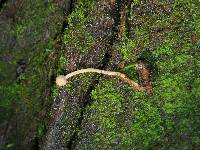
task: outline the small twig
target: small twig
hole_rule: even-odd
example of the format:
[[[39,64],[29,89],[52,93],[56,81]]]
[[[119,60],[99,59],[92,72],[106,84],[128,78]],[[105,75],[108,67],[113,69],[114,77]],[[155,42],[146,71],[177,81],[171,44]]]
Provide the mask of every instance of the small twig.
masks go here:
[[[131,86],[132,86],[134,90],[139,91],[145,91],[145,88],[141,86],[137,83],[134,81],[130,79],[124,74],[119,72],[109,71],[102,70],[98,69],[90,68],[86,68],[88,69],[81,69],[70,73],[65,76],[61,75],[56,78],[56,83],[58,86],[62,86],[66,85],[68,79],[79,74],[86,73],[92,73],[90,72],[96,73],[103,74],[111,76],[115,76],[118,77],[127,83]]]

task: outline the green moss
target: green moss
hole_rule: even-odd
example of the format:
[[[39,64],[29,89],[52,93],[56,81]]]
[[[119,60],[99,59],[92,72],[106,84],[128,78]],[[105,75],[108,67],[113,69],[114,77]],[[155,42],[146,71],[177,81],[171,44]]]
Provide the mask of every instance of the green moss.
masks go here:
[[[55,5],[52,0],[51,0],[47,2],[46,3],[39,0],[35,0],[37,1],[28,1],[23,5],[26,5],[26,7],[23,7],[19,13],[19,17],[17,21],[16,28],[16,34],[19,41],[20,42],[27,36],[29,36],[30,39],[35,40],[39,40],[41,39],[43,35],[40,33],[44,33],[44,32],[46,29],[40,27],[44,27],[45,25],[48,21],[46,17],[52,15],[56,12],[57,9]],[[32,8],[33,6],[37,9]],[[53,18],[52,16],[51,18]]]
[[[66,59],[62,54],[59,59],[59,68],[62,68],[63,69],[67,63],[67,60]]]
[[[138,149],[149,147],[152,141],[159,139],[159,134],[162,130],[159,126],[161,121],[161,117],[158,113],[158,110],[146,99],[145,101],[145,95],[141,93],[137,93],[133,91],[133,89],[128,86],[124,86],[119,84],[119,80],[115,79],[101,79],[98,87],[94,90],[93,90],[91,95],[93,102],[91,106],[87,108],[86,114],[87,114],[86,120],[91,123],[91,125],[99,127],[95,133],[91,133],[92,137],[89,138],[89,143],[85,146],[90,149],[95,148],[105,149],[109,147],[109,145],[113,145],[117,149],[130,149],[134,147]],[[80,137],[88,138],[87,133],[88,131],[83,130]],[[129,93],[129,96],[125,96],[124,93]]]
[[[42,123],[38,124],[37,131],[37,135],[36,133],[37,138],[39,138],[40,139],[41,137],[42,139],[45,134],[47,130],[47,127],[45,123],[44,122],[40,122]]]
[[[58,95],[59,89],[58,88],[55,84],[51,89],[53,91],[51,92],[53,97],[59,96]]]
[[[73,48],[77,49],[81,54],[87,53],[90,48],[91,48],[95,41],[94,40],[90,33],[86,31],[86,29],[84,25],[82,26],[77,26],[77,28],[72,28],[66,29],[66,31],[64,37],[64,43],[65,45],[68,49]]]
[[[117,140],[116,139],[118,135],[117,134],[116,130],[118,127],[117,127],[119,125],[117,124],[117,114],[119,114],[122,110],[121,110],[121,100],[122,100],[122,98],[121,95],[118,92],[115,85],[116,82],[115,80],[105,82],[103,86],[101,86],[92,92],[92,95],[91,95],[94,100],[94,103],[91,105],[91,107],[89,108],[89,113],[90,111],[95,110],[95,114],[88,114],[90,116],[91,115],[91,118],[89,118],[90,121],[94,123],[97,123],[101,129],[99,132],[95,133],[94,137],[91,139],[93,144],[103,149],[106,148],[107,145]],[[93,115],[95,115],[95,118],[92,117]],[[99,114],[99,115],[95,115],[95,114]],[[92,147],[89,147],[89,148],[92,148]]]
[[[93,91],[92,92],[91,98],[92,97],[94,99],[98,100],[98,99],[103,101],[98,104],[100,104],[97,111],[99,111],[99,113],[103,115],[104,112],[105,117],[107,116],[106,113],[111,115],[112,114],[116,114],[120,113],[121,104],[120,101],[121,101],[120,94],[118,94],[116,90],[114,88],[113,82],[109,81],[111,82],[107,82],[106,81],[105,86],[98,88]],[[113,116],[109,116],[113,119],[115,119],[111,117]],[[95,104],[97,102],[96,100]],[[110,100],[108,101],[105,100]],[[109,108],[105,108],[107,107],[108,107]],[[107,109],[110,108],[112,109]],[[105,105],[106,103],[106,106]]]
[[[81,54],[87,53],[90,48],[91,48],[95,41],[91,34],[91,33],[86,30],[86,22],[89,12],[91,12],[93,9],[94,5],[94,1],[85,1],[87,2],[80,1],[78,5],[75,9],[69,16],[67,20],[69,27],[66,28],[64,36],[64,41],[65,47],[69,48],[67,49],[73,48],[77,49]],[[89,17],[91,17],[90,15]]]
[[[18,98],[19,94],[18,96],[19,92],[18,92],[20,89],[20,85],[19,85],[15,83],[13,83],[6,87],[3,85],[0,86],[1,95],[0,93],[0,95],[3,97],[1,97],[2,99],[0,103],[0,106],[3,107],[7,107],[12,104],[14,100]]]
[[[128,65],[126,65],[123,69],[123,71],[129,78],[134,80],[138,79],[137,70],[136,69],[136,65],[132,64]]]
[[[45,133],[46,129],[46,124],[49,116],[48,112],[52,103],[52,99],[50,91],[52,90],[52,96],[57,94],[56,88],[51,89],[50,86],[49,87],[52,74],[55,74],[56,71],[52,72],[51,70],[55,67],[56,58],[52,59],[51,57],[46,57],[52,55],[45,51],[48,46],[41,45],[36,45],[43,50],[37,52],[33,55],[28,67],[25,73],[21,74],[19,78],[9,86],[5,90],[5,86],[3,91],[9,92],[8,94],[4,93],[5,97],[3,103],[4,107],[10,112],[7,116],[6,115],[7,119],[9,114],[10,117],[16,116],[20,116],[17,121],[21,125],[17,129],[17,135],[13,135],[13,137],[10,137],[9,142],[15,143],[15,139],[20,137],[21,140],[25,138],[29,134],[29,130],[33,130],[35,135],[40,140]],[[32,146],[28,145],[21,143],[17,143],[22,147],[26,148]],[[15,113],[10,114],[13,110]],[[45,90],[49,89],[49,93]],[[16,146],[14,143],[14,147]],[[1,118],[2,120],[2,115]]]
[[[136,47],[136,41],[134,40],[128,39],[127,37],[123,37],[125,38],[122,38],[120,42],[114,45],[114,49],[115,49],[121,53],[123,57],[124,60],[129,60],[127,59],[135,58],[136,54],[136,52],[134,51]]]
[[[139,21],[143,20],[142,25],[136,27],[135,34],[135,39],[129,39],[122,36],[118,43],[114,46],[121,54],[127,63],[122,70],[132,78],[136,78],[133,62],[137,59],[141,57],[152,63],[153,61],[153,66],[157,68],[157,74],[153,81],[153,95],[146,95],[142,93],[133,92],[128,86],[122,85],[117,79],[102,79],[96,89],[92,91],[91,96],[94,102],[87,109],[84,120],[90,124],[83,128],[80,137],[80,144],[76,147],[81,148],[86,147],[89,149],[105,149],[111,147],[115,149],[146,149],[178,149],[190,149],[198,147],[200,141],[197,137],[199,121],[199,104],[198,100],[199,94],[199,56],[197,56],[198,51],[196,47],[196,43],[191,43],[191,36],[198,33],[198,18],[195,14],[199,14],[195,2],[185,1],[174,3],[168,6],[174,9],[173,13],[168,14],[162,13],[150,15],[138,15],[134,12],[131,17],[132,21]],[[143,9],[140,4],[133,4],[132,9],[139,7]],[[159,32],[154,32],[155,28],[165,28]],[[141,50],[139,51],[132,51],[132,48]],[[194,18],[190,17],[192,11]],[[87,144],[83,141],[89,141]],[[196,26],[190,25],[194,23]]]
[[[16,111],[18,110],[18,107],[15,107],[15,106],[19,104],[18,99],[19,99],[19,95],[21,90],[21,85],[20,85],[16,83],[13,83],[8,85],[6,84],[1,84],[0,87],[0,92],[1,98],[0,105],[0,109],[3,110],[4,113],[1,113],[0,116],[0,121],[3,122],[5,120],[9,119],[15,112]],[[14,110],[13,108],[14,106],[15,108]]]
[[[198,3],[189,1],[176,1],[175,3],[167,4],[163,2],[154,2],[166,11],[143,13],[146,6],[151,7],[135,1],[131,4],[129,21],[130,25],[134,25],[135,33],[135,38],[129,38],[126,34],[126,30],[113,46],[122,56],[126,63],[122,71],[132,79],[137,79],[136,70],[134,64],[137,58],[143,57],[149,62],[153,63],[152,67],[157,67],[157,74],[153,81],[153,94],[149,95],[142,93],[136,92],[128,85],[116,78],[110,78],[103,76],[99,81],[98,86],[93,89],[91,93],[91,103],[82,108],[83,102],[88,101],[85,99],[80,99],[91,89],[91,85],[96,78],[96,74],[84,74],[71,78],[65,88],[67,92],[64,115],[62,124],[65,128],[64,139],[68,142],[76,132],[78,132],[77,145],[76,149],[107,149],[111,147],[115,149],[148,149],[194,149],[199,147],[199,126],[200,122],[199,115],[200,80],[199,76],[200,72],[199,50],[196,48],[199,43],[199,38],[196,42],[191,42],[191,35],[199,35],[199,12]],[[63,41],[67,51],[59,51],[55,49],[52,41],[41,43],[34,46],[37,50],[30,58],[29,65],[25,73],[20,76],[19,80],[8,86],[3,83],[0,87],[0,95],[3,95],[3,101],[0,101],[0,107],[7,110],[1,115],[1,119],[9,118],[11,111],[16,111],[16,116],[20,116],[18,122],[20,126],[17,131],[19,137],[19,141],[23,141],[32,130],[36,132],[36,136],[40,139],[44,136],[49,109],[52,103],[52,97],[58,95],[58,89],[55,85],[52,87],[51,79],[68,63],[66,55],[74,48],[78,49],[78,53],[87,55],[89,50],[94,44],[94,40],[90,33],[86,31],[86,23],[91,16],[87,16],[93,9],[93,2],[88,1],[84,3],[81,0],[80,3],[68,18],[69,27],[65,31]],[[45,4],[41,1],[37,1],[29,4],[27,9],[30,9],[32,4],[37,4],[38,11],[30,11],[25,19],[19,20],[16,26],[16,32],[18,40],[22,42],[31,33],[31,37],[32,41],[37,41],[41,36],[43,29],[38,29],[45,24],[44,18],[49,14],[53,14],[56,8],[53,5],[47,4],[48,10],[43,13]],[[12,149],[16,146],[12,139],[6,147]],[[81,111],[84,111],[82,125],[77,124],[81,117]],[[173,10],[173,12],[167,12],[168,8]],[[16,59],[12,63],[16,64]],[[136,10],[141,11],[137,14]],[[3,66],[0,71],[4,70]],[[34,22],[38,22],[37,26]],[[27,50],[31,51],[31,47]]]

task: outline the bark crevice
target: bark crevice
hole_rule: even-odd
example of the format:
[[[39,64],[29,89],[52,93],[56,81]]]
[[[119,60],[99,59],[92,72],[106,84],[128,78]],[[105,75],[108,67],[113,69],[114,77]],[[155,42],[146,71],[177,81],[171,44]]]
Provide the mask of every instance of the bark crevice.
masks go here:
[[[109,45],[110,49],[109,49],[105,52],[101,65],[96,69],[101,69],[105,70],[107,69],[112,57],[112,48],[114,44],[118,37],[120,28],[120,19],[121,15],[120,13],[122,10],[124,6],[124,1],[122,0],[117,0],[114,8],[112,14],[112,16],[114,20],[114,25],[112,29],[112,37],[109,41]],[[71,137],[68,143],[67,144],[67,149],[71,150],[75,149],[78,141],[78,134],[81,129],[82,123],[82,122],[84,118],[85,111],[88,106],[92,104],[92,99],[91,94],[92,92],[96,87],[99,83],[99,79],[104,75],[99,75],[91,84],[83,99],[87,99],[86,100],[83,104],[80,104],[81,110],[80,117],[78,118],[78,122],[76,126],[76,130]]]

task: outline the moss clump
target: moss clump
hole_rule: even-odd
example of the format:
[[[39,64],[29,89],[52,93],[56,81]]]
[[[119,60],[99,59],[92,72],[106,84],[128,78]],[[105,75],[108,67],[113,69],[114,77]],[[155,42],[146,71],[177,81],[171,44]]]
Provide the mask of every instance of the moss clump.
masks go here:
[[[154,108],[149,100],[145,99],[145,95],[141,93],[137,93],[132,91],[129,87],[120,84],[119,80],[115,79],[101,79],[98,87],[93,91],[91,95],[93,102],[91,106],[87,108],[84,122],[89,122],[89,125],[84,126],[80,134],[80,145],[78,145],[78,148],[83,148],[84,144],[87,148],[92,149],[97,148],[104,149],[110,146],[117,149],[123,149],[121,148],[131,149],[132,147],[139,148],[137,149],[147,147],[155,140],[159,139],[159,133],[163,130],[159,126],[161,121],[161,117],[158,113],[158,110]],[[85,139],[89,143],[84,143]],[[143,130],[147,128],[149,130]]]
[[[89,12],[91,12],[93,9],[94,5],[94,1],[88,2],[90,1],[84,2],[81,1],[77,6],[73,12],[69,15],[67,21],[69,25],[66,29],[65,31],[64,38],[63,43],[64,41],[65,46],[67,49],[71,49],[75,48],[76,49],[82,54],[87,53],[90,48],[94,45],[94,39],[91,34],[91,33],[86,30],[86,22]],[[90,15],[89,17],[91,17]]]
[[[4,100],[0,102],[0,107],[6,110],[5,116],[1,116],[1,121],[10,117],[14,111],[17,122],[17,135],[11,136],[6,147],[11,149],[29,149],[30,147],[24,139],[42,139],[46,130],[46,119],[49,114],[49,107],[52,103],[52,99],[51,95],[55,96],[56,100],[64,101],[63,109],[62,113],[55,112],[54,116],[58,115],[52,130],[54,131],[55,135],[49,137],[54,138],[50,143],[56,143],[59,149],[65,149],[71,142],[76,149],[194,149],[198,149],[200,142],[199,136],[200,112],[200,105],[199,101],[200,93],[200,71],[199,46],[200,42],[199,37],[199,3],[190,0],[173,2],[169,1],[162,2],[154,1],[147,2],[134,0],[130,6],[125,7],[128,18],[123,19],[129,23],[122,22],[122,33],[113,45],[113,49],[119,52],[125,62],[125,67],[121,69],[133,79],[137,78],[136,72],[133,64],[139,58],[144,58],[149,62],[153,62],[152,66],[156,66],[157,70],[156,77],[153,73],[153,95],[147,95],[144,93],[135,92],[126,84],[115,78],[108,78],[104,76],[100,79],[96,88],[97,79],[96,75],[90,74],[84,74],[72,78],[73,82],[69,82],[63,89],[58,89],[52,86],[52,80],[62,68],[71,70],[99,63],[105,51],[99,49],[104,49],[107,45],[101,41],[96,46],[92,54],[89,53],[98,38],[105,37],[109,39],[113,28],[113,20],[108,16],[103,16],[108,8],[93,11],[98,13],[94,18],[88,15],[93,9],[94,1],[79,1],[80,3],[68,18],[68,26],[65,31],[63,38],[63,50],[54,48],[54,44],[50,41],[41,42],[44,29],[39,28],[49,23],[45,19],[50,14],[54,14],[55,9],[51,0],[49,4],[38,0],[24,2],[25,7],[17,21],[18,24],[14,26],[14,32],[17,36],[17,47],[11,48],[13,51],[22,48],[28,48],[28,53],[24,52],[23,55],[30,54],[29,65],[25,73],[21,75],[17,81],[9,86],[7,82],[0,85],[1,94]],[[92,32],[88,32],[88,25],[92,20],[92,26],[99,21],[106,19],[105,23],[101,23],[101,28],[95,27]],[[86,59],[96,54],[96,52],[102,53],[87,63],[81,63]],[[48,28],[52,29],[52,35],[56,29],[54,25]],[[43,13],[44,9],[46,4],[49,10]],[[99,31],[95,38],[91,33]],[[32,54],[32,44],[36,50],[32,56]],[[2,74],[0,79],[6,78],[6,74]],[[31,40],[30,42],[24,42],[25,38]],[[45,37],[48,37],[49,32],[45,32]],[[16,58],[9,63],[16,63]],[[27,9],[31,11],[26,16]],[[32,11],[32,4],[36,9]],[[67,57],[73,53],[76,53],[71,57]],[[8,73],[9,66],[5,72]],[[20,53],[19,51],[12,56]],[[109,26],[104,28],[105,24]],[[1,67],[6,65],[0,64]],[[22,56],[15,56],[18,58]]]
[[[15,123],[20,124],[14,128],[15,132],[8,133],[9,137],[6,142],[13,144],[12,149],[16,149],[16,147],[24,148],[25,149],[29,148],[33,146],[32,144],[27,144],[24,139],[27,137],[31,137],[33,136],[40,140],[44,133],[48,117],[49,107],[52,103],[50,95],[50,80],[53,73],[56,73],[51,71],[55,66],[51,64],[52,62],[54,65],[56,59],[52,59],[50,64],[47,58],[50,54],[45,51],[46,46],[42,45],[36,45],[43,50],[39,51],[33,55],[28,67],[25,72],[20,75],[12,84],[2,84],[0,87],[0,94],[3,101],[0,102],[0,107],[3,111],[4,116],[0,115],[0,120],[3,122],[8,120],[10,124]],[[15,139],[20,139],[20,142],[19,142]],[[46,59],[45,64],[43,63]],[[30,130],[32,131],[30,135]]]
[[[157,72],[156,76],[153,81],[153,96],[147,96],[140,93],[134,93],[124,86],[122,86],[115,80],[101,80],[99,85],[92,93],[92,97],[95,101],[87,109],[84,122],[90,123],[83,126],[80,135],[78,148],[86,147],[89,149],[104,149],[108,148],[121,149],[149,149],[153,148],[162,149],[191,149],[199,147],[198,131],[200,107],[198,102],[199,92],[199,71],[198,40],[191,40],[192,34],[198,37],[199,31],[198,23],[199,18],[195,17],[199,12],[195,2],[184,1],[174,3],[158,3],[165,9],[173,8],[173,12],[161,11],[157,12],[158,8],[148,12],[145,8],[153,6],[152,4],[146,3],[141,4],[139,3],[132,5],[131,15],[129,23],[136,27],[135,32],[135,38],[121,43],[116,46],[126,62],[124,71],[133,76],[131,64],[138,58],[145,55],[145,59],[153,62]],[[130,40],[136,43],[133,47],[140,50],[135,52],[131,50],[131,45]],[[131,57],[132,53],[135,53],[135,58]],[[122,37],[118,40],[124,41]],[[195,23],[195,26],[190,25]],[[124,49],[123,45],[127,46]],[[138,13],[136,10],[140,10]]]
[[[135,58],[136,58],[136,50],[135,52],[136,48],[136,41],[134,40],[128,39],[125,35],[121,40],[120,38],[120,42],[115,44],[114,47],[114,49],[120,52],[122,56],[125,61]]]
[[[39,0],[31,1],[29,0],[22,4],[26,6],[19,9],[17,16],[18,14],[17,23],[15,29],[15,31],[17,36],[17,40],[18,40],[20,44],[22,44],[23,40],[28,37],[29,38],[25,40],[33,40],[28,42],[30,43],[28,44],[32,44],[43,39],[47,39],[53,35],[55,35],[56,34],[58,25],[54,25],[54,27],[50,26],[53,24],[49,24],[49,20],[54,20],[55,22],[60,20],[62,19],[60,15],[59,17],[56,13],[58,10],[59,9],[57,5],[51,0],[47,2],[43,2]],[[43,27],[45,26],[46,28]],[[34,5],[34,9],[33,7]]]
[[[137,71],[136,64],[127,64],[129,65],[125,65],[123,68],[123,73],[124,71],[126,75],[127,74],[131,79],[135,79],[136,80],[137,79],[138,81],[138,76]]]

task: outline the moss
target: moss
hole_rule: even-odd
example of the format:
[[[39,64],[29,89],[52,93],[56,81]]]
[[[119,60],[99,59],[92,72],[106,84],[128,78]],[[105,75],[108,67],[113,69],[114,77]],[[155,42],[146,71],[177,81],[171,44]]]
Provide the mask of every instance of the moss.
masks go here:
[[[28,1],[23,5],[26,5],[27,6],[22,8],[18,14],[19,17],[17,19],[16,30],[16,34],[19,42],[23,42],[20,40],[22,40],[26,37],[29,36],[29,39],[32,39],[34,41],[38,41],[42,39],[44,35],[46,29],[40,27],[42,27],[46,25],[44,24],[48,23],[48,19],[47,17],[54,19],[55,19],[53,15],[57,10],[58,9],[55,5],[52,0],[47,2],[43,2],[39,0],[35,0],[37,1]],[[32,8],[33,6],[37,9]],[[59,17],[57,16],[58,18],[56,19],[59,19]],[[49,16],[52,15],[52,17]],[[48,27],[48,26],[45,27],[49,28]],[[55,33],[55,28],[54,31]]]
[[[62,132],[65,145],[77,134],[77,138],[75,142],[77,149],[134,149],[167,149],[194,149],[199,147],[199,114],[200,80],[199,76],[200,72],[199,49],[196,48],[199,44],[199,12],[198,3],[193,1],[176,1],[175,3],[161,2],[154,2],[156,6],[150,2],[146,3],[145,2],[133,1],[131,7],[127,7],[130,18],[127,19],[130,26],[134,28],[134,38],[129,37],[129,29],[121,30],[125,32],[114,42],[113,49],[119,52],[125,61],[125,66],[121,70],[133,79],[137,79],[136,69],[134,64],[138,58],[143,58],[149,62],[155,67],[157,72],[156,76],[152,75],[154,79],[152,84],[154,88],[152,95],[147,95],[133,91],[132,88],[115,78],[101,77],[97,87],[94,80],[100,77],[93,74],[84,74],[72,78],[64,88],[67,94],[62,98],[66,101],[64,112],[61,118],[62,125],[64,132]],[[47,4],[48,10],[46,10],[46,4],[41,1],[34,1],[28,4],[31,1],[27,1],[27,8],[20,12],[22,15],[27,9],[31,9],[33,4],[37,8],[21,17],[14,28],[18,39],[19,47],[15,47],[13,51],[22,47],[26,47],[28,51],[22,54],[30,54],[29,66],[24,74],[22,74],[18,80],[12,84],[4,83],[0,85],[0,95],[3,95],[3,101],[0,102],[1,108],[5,109],[5,113],[1,114],[1,121],[6,119],[16,113],[17,122],[20,126],[16,130],[18,135],[12,137],[19,137],[18,141],[23,141],[30,138],[31,133],[40,140],[45,134],[47,120],[49,109],[52,103],[52,96],[59,97],[59,89],[52,82],[54,76],[58,74],[63,67],[71,61],[66,57],[75,47],[82,56],[88,55],[90,50],[96,41],[90,32],[87,31],[86,23],[96,17],[87,16],[93,11],[94,2],[88,1],[81,1],[69,17],[67,21],[69,25],[65,30],[63,38],[64,46],[62,51],[55,48],[54,41],[48,41],[40,42],[44,30],[39,26],[45,26],[47,22],[45,18],[57,9],[51,2]],[[6,147],[12,149],[16,147],[16,141],[12,139],[8,143]],[[24,39],[28,39],[30,34],[31,42],[23,46]],[[15,64],[21,56],[15,56],[17,57],[9,63]],[[57,26],[51,25],[52,33],[56,30]],[[32,43],[37,51],[32,54]],[[198,39],[190,41],[193,34]],[[22,142],[21,144],[26,150],[28,146]],[[0,71],[4,70],[4,64],[0,64],[2,66]],[[92,89],[90,97],[86,94]],[[91,99],[84,109],[85,103],[91,98]],[[0,78],[6,78],[3,73]],[[80,125],[80,117],[83,119]],[[75,58],[77,62],[80,58]],[[20,54],[19,50],[16,54]]]
[[[83,26],[76,27],[78,28],[78,30],[73,28],[71,29],[67,29],[64,36],[64,42],[66,47],[69,48],[75,48],[82,54],[87,53],[90,48],[91,48],[93,44],[94,46],[94,40],[90,33],[87,32],[85,27]]]
[[[89,12],[91,12],[93,9],[94,5],[94,1],[85,1],[87,2],[80,1],[78,5],[75,9],[68,17],[67,21],[69,25],[66,29],[65,32],[64,36],[64,40],[63,40],[65,45],[68,49],[73,48],[77,49],[81,54],[87,53],[88,51],[94,43],[95,42],[93,37],[92,37],[91,33],[86,30],[86,22]],[[90,15],[89,17],[91,17]]]
[[[58,88],[55,84],[51,89],[53,91],[51,93],[53,94],[50,96],[54,97],[58,96],[59,89]]]
[[[59,59],[59,68],[64,68],[67,63],[67,60],[66,59],[62,54]]]
[[[136,47],[136,41],[134,40],[128,39],[125,35],[125,37],[119,40],[122,40],[118,43],[114,45],[114,49],[120,52],[124,60],[128,60],[134,58],[135,58],[136,54],[136,52],[134,51]]]
[[[4,117],[0,116],[1,119],[6,120],[13,117],[17,118],[17,123],[21,124],[15,129],[17,130],[16,134],[12,132],[12,137],[9,137],[8,142],[13,143],[14,148],[18,146],[21,148],[29,148],[33,145],[27,145],[27,143],[20,142],[16,144],[16,138],[20,138],[23,142],[26,137],[31,135],[29,133],[31,129],[33,133],[40,141],[46,130],[46,124],[49,116],[48,112],[52,103],[51,99],[52,100],[50,92],[50,82],[52,75],[56,73],[56,71],[53,72],[50,70],[55,69],[55,65],[57,60],[55,54],[53,59],[51,56],[54,51],[48,52],[45,50],[50,46],[46,46],[43,44],[38,44],[36,48],[42,49],[31,56],[32,57],[28,67],[25,73],[21,74],[13,84],[5,85],[0,86],[1,90],[4,94],[0,93],[3,97],[4,101],[3,100],[0,107],[5,109]],[[57,94],[57,92],[55,88],[52,88],[52,96]],[[49,43],[53,43],[50,40]],[[49,89],[46,88],[49,87]]]
[[[48,127],[47,126],[44,122],[40,122],[42,123],[38,123],[37,127],[37,131],[36,135],[38,139],[44,138],[43,137],[45,134]]]
[[[126,75],[132,79],[137,80],[138,80],[137,69],[136,70],[136,65],[132,64],[130,64],[125,66],[124,65],[123,71]]]
[[[173,13],[168,14],[162,13],[150,15],[137,15],[138,11],[132,14],[132,21],[140,21],[142,18],[142,25],[136,27],[134,39],[124,40],[123,35],[114,46],[121,54],[123,58],[127,62],[123,70],[130,76],[135,77],[133,64],[136,59],[144,56],[149,61],[155,63],[152,65],[157,67],[157,74],[153,81],[154,92],[152,96],[148,96],[130,91],[128,87],[120,84],[116,79],[110,79],[100,80],[99,86],[92,92],[93,104],[86,109],[85,122],[89,122],[89,125],[84,126],[80,135],[78,148],[86,147],[89,149],[105,149],[110,147],[118,149],[132,149],[133,146],[136,149],[147,149],[151,148],[166,149],[174,149],[178,148],[185,149],[190,149],[195,148],[199,145],[197,136],[199,120],[198,113],[199,113],[198,92],[198,88],[197,84],[199,81],[198,75],[199,61],[199,57],[194,54],[197,53],[196,43],[191,43],[191,36],[198,33],[198,26],[195,22],[199,19],[197,18],[193,19],[190,12],[194,13],[193,16],[198,13],[195,2],[184,1],[168,5],[174,9]],[[135,4],[132,9],[137,8],[143,10],[147,6],[139,7],[143,4]],[[165,28],[158,32],[153,33],[155,28]],[[138,49],[141,51],[132,51],[132,48]],[[195,23],[195,27],[190,26]],[[159,17],[163,18],[160,21]],[[128,118],[129,122],[125,119]]]
[[[136,93],[130,88],[128,86],[120,85],[118,79],[101,79],[98,87],[94,90],[93,90],[91,95],[93,102],[91,106],[87,108],[85,118],[88,123],[89,121],[91,126],[86,126],[85,130],[81,131],[80,138],[80,143],[84,141],[81,140],[86,138],[89,142],[85,146],[90,149],[98,148],[103,149],[107,148],[112,145],[114,148],[119,149],[125,148],[130,149],[133,147],[137,148],[141,148],[148,147],[152,141],[158,139],[161,128],[159,127],[161,120],[157,110],[152,106],[150,101],[144,99],[145,95],[141,93]],[[83,145],[78,145],[78,148],[82,149],[81,148]],[[128,93],[129,96],[125,96],[124,93]],[[92,128],[93,125],[96,129]],[[143,130],[147,128],[149,130]],[[139,100],[143,99],[143,101]]]
[[[18,106],[18,101],[21,88],[21,85],[20,85],[16,83],[14,83],[7,85],[8,84],[4,84],[0,85],[0,94],[1,96],[0,107],[4,112],[5,113],[1,113],[0,118],[1,122],[2,122],[7,119],[11,117],[17,110],[18,112],[18,108],[14,109],[12,108],[15,107],[17,104]]]

